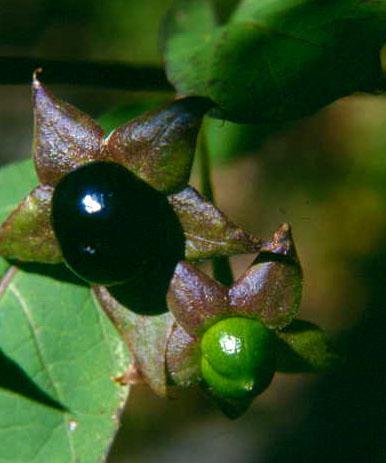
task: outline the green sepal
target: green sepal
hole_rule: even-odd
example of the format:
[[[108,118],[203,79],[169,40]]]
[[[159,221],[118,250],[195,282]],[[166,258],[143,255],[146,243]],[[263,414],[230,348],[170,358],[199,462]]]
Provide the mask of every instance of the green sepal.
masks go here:
[[[53,264],[62,262],[62,257],[59,245],[52,229],[50,220],[51,204],[51,200],[53,191],[52,187],[46,185],[37,187],[25,198],[0,227],[0,255],[7,259],[29,262],[36,262]]]
[[[326,372],[334,369],[341,365],[344,359],[342,355],[338,352],[329,336],[321,329],[317,326],[309,322],[301,320],[295,320],[283,330],[277,332],[277,370],[286,373],[317,373]]]
[[[16,209],[19,204],[32,189],[35,188],[38,183],[32,160],[26,160],[3,166],[0,170],[0,183],[1,187],[0,204],[0,224],[7,218],[12,211]]]

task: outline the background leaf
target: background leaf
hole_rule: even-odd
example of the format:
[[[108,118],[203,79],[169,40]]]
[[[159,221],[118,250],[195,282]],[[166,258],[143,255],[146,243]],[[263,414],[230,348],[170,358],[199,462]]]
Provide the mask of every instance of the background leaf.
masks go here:
[[[3,167],[0,172],[0,223],[16,208],[21,200],[39,183],[36,176],[32,160],[27,160]]]
[[[267,139],[278,127],[273,124],[241,124],[228,121],[222,120],[207,116],[204,119],[203,125],[207,141],[207,149],[211,159],[216,163],[220,164],[231,162],[247,155],[254,155]]]
[[[133,101],[132,103],[116,107],[107,112],[102,114],[97,120],[107,135],[116,128],[122,125],[148,111],[153,110],[165,103],[170,97],[157,96],[152,98],[148,98],[144,100]]]
[[[193,2],[177,0],[166,21],[164,36],[164,52],[168,77],[180,94],[205,96],[210,98],[219,105],[218,117],[236,121],[284,122],[308,115],[339,97],[358,91],[374,91],[378,88],[382,75],[379,52],[386,39],[386,1],[364,2],[357,0],[344,0],[337,2],[316,2],[312,0],[243,0],[226,24],[216,26],[210,3],[204,0]]]

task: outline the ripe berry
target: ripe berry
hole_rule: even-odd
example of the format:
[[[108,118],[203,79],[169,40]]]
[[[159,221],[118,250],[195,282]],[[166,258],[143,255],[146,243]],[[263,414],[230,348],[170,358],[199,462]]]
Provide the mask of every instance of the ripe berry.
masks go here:
[[[262,392],[270,384],[275,368],[275,354],[273,334],[260,321],[239,317],[225,319],[215,324],[206,331],[201,341],[201,364],[202,376],[206,384],[214,395],[226,399],[249,399]]]
[[[153,266],[162,264],[167,272],[172,273],[175,266],[184,256],[184,240],[180,223],[165,195],[157,191],[121,165],[110,162],[93,162],[79,168],[63,177],[55,189],[52,202],[52,224],[66,263],[80,278],[92,283],[110,285],[122,283],[138,279]]]

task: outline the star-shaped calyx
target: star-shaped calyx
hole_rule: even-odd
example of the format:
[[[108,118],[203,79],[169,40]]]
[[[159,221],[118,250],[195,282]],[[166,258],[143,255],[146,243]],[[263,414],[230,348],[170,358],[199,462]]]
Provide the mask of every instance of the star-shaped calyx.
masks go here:
[[[34,132],[33,153],[37,175],[41,183],[25,198],[0,227],[0,255],[11,260],[52,264],[63,262],[62,254],[50,222],[52,196],[55,187],[62,178],[79,167],[95,161],[112,161],[123,166],[157,190],[166,195],[182,226],[185,237],[185,259],[190,260],[208,259],[216,256],[255,252],[260,248],[260,240],[235,225],[225,215],[187,184],[190,174],[197,137],[202,118],[211,105],[209,100],[197,97],[177,99],[158,110],[147,113],[117,128],[109,134],[105,134],[100,126],[86,114],[56,97],[42,85],[35,73],[33,81]]]
[[[255,348],[251,359],[244,352],[249,368],[246,377],[221,380],[217,389],[210,389],[218,374],[210,363],[211,343],[221,332],[217,328],[223,321],[234,340],[242,333],[261,338],[261,348],[267,350],[274,338],[276,368],[289,371],[302,370],[318,370],[330,365],[334,356],[320,330],[312,325],[294,320],[300,302],[301,286],[301,271],[289,227],[282,226],[271,241],[263,242],[236,225],[188,184],[198,134],[203,116],[212,105],[207,99],[193,97],[177,99],[158,110],[147,113],[105,134],[101,127],[87,115],[56,97],[42,85],[35,74],[33,82],[33,99],[35,123],[33,148],[35,167],[40,183],[7,218],[0,228],[0,256],[13,261],[55,264],[63,262],[62,250],[52,227],[52,199],[63,179],[97,161],[119,164],[164,197],[182,229],[185,261],[180,261],[168,280],[157,283],[163,269],[142,276],[133,286],[94,286],[93,290],[101,305],[122,335],[134,356],[135,370],[159,395],[166,395],[171,385],[188,386],[197,382],[206,383],[206,387],[229,415],[236,416],[249,405],[250,397],[262,388],[250,375],[257,361],[266,373],[264,384],[270,381],[274,364],[259,357],[260,348]],[[190,262],[243,253],[257,253],[257,259],[241,278],[228,288],[211,279]],[[248,391],[248,400],[234,398],[241,391]],[[152,316],[136,313],[138,308],[149,310]],[[169,312],[156,315],[158,307],[160,313],[168,308]],[[222,352],[214,355],[221,360]],[[225,395],[230,389],[232,397]]]
[[[228,416],[235,418],[244,413],[251,403],[254,397],[264,391],[269,384],[275,371],[284,372],[323,372],[337,366],[341,360],[330,340],[320,328],[308,322],[296,319],[301,300],[302,288],[302,272],[289,225],[283,224],[270,241],[264,242],[258,255],[250,267],[228,288],[215,281],[189,263],[182,262],[178,265],[168,293],[168,303],[175,320],[166,348],[166,366],[170,383],[186,387],[197,383],[201,384]]]
[[[170,312],[153,318],[140,316],[126,310],[102,287],[94,288],[96,295],[105,311],[126,340],[136,360],[136,366],[145,380],[156,393],[166,396],[171,386],[189,387],[200,383],[227,415],[234,418],[241,415],[249,406],[254,397],[268,386],[274,371],[291,372],[318,372],[325,371],[336,365],[339,358],[330,341],[321,329],[310,323],[296,319],[300,303],[302,290],[302,272],[289,226],[285,224],[280,227],[271,240],[263,243],[260,252],[252,264],[238,280],[229,287],[222,285],[188,262],[179,262],[168,290],[167,300]],[[214,336],[220,333],[225,343],[232,350],[240,339],[232,331],[233,327],[250,337],[246,341],[254,354],[266,351],[263,364],[261,355],[258,359],[266,376],[261,380],[261,368],[255,368],[251,361],[252,377],[255,372],[257,388],[253,388],[243,397],[234,397],[240,383],[225,378],[218,390],[207,384],[202,362],[210,355]],[[236,369],[231,361],[231,377],[238,368],[240,358],[236,358]],[[243,370],[240,366],[241,379],[244,380]],[[226,396],[228,391],[232,391],[233,397]],[[264,342],[258,343],[260,334]],[[144,343],[144,336],[150,342]],[[246,359],[252,358],[247,352]]]

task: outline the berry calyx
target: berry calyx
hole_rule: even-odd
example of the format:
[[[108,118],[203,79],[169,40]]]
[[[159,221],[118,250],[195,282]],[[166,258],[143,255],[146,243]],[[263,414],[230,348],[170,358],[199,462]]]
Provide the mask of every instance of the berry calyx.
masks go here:
[[[241,317],[233,317],[219,321],[207,330],[204,334],[201,341],[201,367],[202,377],[208,388],[215,396],[227,399],[246,399],[254,397],[265,390],[271,382],[275,369],[275,346],[273,333],[263,325],[260,321]]]
[[[177,263],[184,255],[184,237],[179,221],[165,195],[159,192],[122,166],[111,162],[92,162],[81,167],[64,176],[55,188],[52,201],[52,224],[67,266],[82,279],[95,284],[112,285],[138,279],[154,265],[162,264],[166,272],[172,274]]]

